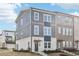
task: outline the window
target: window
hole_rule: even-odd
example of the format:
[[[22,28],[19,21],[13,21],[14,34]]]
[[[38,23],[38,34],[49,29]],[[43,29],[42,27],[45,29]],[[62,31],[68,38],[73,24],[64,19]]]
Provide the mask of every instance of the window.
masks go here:
[[[70,47],[72,47],[72,42],[70,40]]]
[[[65,47],[65,41],[63,41],[63,47]]]
[[[20,20],[21,24],[22,26],[23,24],[23,19]]]
[[[58,27],[58,32],[60,35],[61,31],[61,27]]]
[[[51,48],[51,43],[48,43],[48,48]]]
[[[44,36],[44,41],[51,41],[51,36]]]
[[[34,12],[34,19],[35,21],[39,21],[39,13],[38,12]]]
[[[51,43],[49,42],[45,42],[44,44],[44,48],[51,48]]]
[[[70,35],[67,33],[69,33],[69,29],[67,27],[66,30],[66,35]]]
[[[34,25],[34,35],[39,35],[39,25]]]
[[[47,48],[47,43],[44,43],[44,48]]]
[[[72,33],[72,29],[71,28],[69,34],[71,37]]]
[[[44,35],[49,36],[51,36],[51,27],[44,27]]]
[[[44,22],[51,22],[51,15],[45,14],[43,16]]]
[[[69,43],[70,42],[66,41],[66,47],[69,47]]]
[[[65,35],[65,28],[63,28],[63,35]]]

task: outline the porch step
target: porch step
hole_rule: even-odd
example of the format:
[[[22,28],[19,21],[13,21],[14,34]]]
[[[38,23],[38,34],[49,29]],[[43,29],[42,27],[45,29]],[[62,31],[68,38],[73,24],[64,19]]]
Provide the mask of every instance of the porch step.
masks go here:
[[[76,56],[77,55],[73,53],[65,50],[60,50],[60,51],[68,54],[72,56]]]
[[[37,53],[43,56],[47,56],[47,54],[43,52],[34,52]]]

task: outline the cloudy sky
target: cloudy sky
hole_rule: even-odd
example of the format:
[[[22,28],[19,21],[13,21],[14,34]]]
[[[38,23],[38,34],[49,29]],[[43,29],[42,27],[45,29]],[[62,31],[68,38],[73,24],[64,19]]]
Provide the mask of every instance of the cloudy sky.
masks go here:
[[[30,7],[39,8],[49,10],[53,11],[51,10],[65,13],[77,15],[78,17],[79,13],[79,2],[78,4],[76,3],[61,3],[63,4],[59,3],[40,3],[42,4],[38,3],[0,3],[0,29],[5,30],[15,30],[16,28],[15,22],[16,18],[20,12],[21,10],[26,9]]]

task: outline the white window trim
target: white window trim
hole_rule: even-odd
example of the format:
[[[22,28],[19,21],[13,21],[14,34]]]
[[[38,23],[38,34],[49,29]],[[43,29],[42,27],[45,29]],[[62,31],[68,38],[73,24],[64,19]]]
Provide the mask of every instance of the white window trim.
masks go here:
[[[38,12],[34,12],[34,18],[35,21],[39,21],[39,13]],[[36,15],[35,17],[35,14],[38,14],[37,18],[38,16],[38,19],[35,19]]]
[[[45,41],[44,43],[47,43],[47,47],[47,48],[45,49],[50,49],[51,47],[51,42],[47,41],[48,42]],[[48,44],[49,42],[50,44],[50,48],[48,48],[49,45]],[[45,47],[46,45],[44,45],[44,49]]]
[[[34,25],[34,35],[39,35],[39,25]],[[35,30],[36,26],[38,29],[37,30],[38,32],[36,34],[36,28]]]
[[[58,27],[58,33],[61,34],[61,27]]]
[[[65,35],[65,30],[67,29],[63,28],[63,35]]]
[[[69,30],[70,29],[66,28],[66,33],[67,37],[69,34]]]
[[[70,36],[72,36],[72,29],[70,29],[69,32]]]
[[[43,29],[44,33],[44,37],[46,35],[47,36],[51,36],[52,34],[51,27],[44,27],[44,31]],[[47,31],[45,31],[46,28]],[[49,30],[50,30],[50,31],[49,32]]]
[[[51,22],[52,16],[48,14],[43,14],[43,22]],[[48,20],[48,15],[50,18],[50,20]],[[46,21],[45,19],[45,15],[47,19]]]

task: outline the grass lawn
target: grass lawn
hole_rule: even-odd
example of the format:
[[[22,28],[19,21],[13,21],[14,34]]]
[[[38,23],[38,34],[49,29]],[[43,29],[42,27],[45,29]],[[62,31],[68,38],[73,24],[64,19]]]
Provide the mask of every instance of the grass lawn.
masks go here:
[[[23,52],[11,51],[7,49],[0,49],[0,56],[40,56],[40,55],[35,53],[29,52]]]

